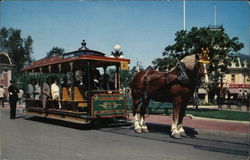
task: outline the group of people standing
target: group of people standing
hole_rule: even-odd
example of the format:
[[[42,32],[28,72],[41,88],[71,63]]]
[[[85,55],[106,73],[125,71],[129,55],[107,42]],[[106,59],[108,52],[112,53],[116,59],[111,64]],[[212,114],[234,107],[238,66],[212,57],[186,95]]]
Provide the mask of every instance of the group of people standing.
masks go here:
[[[238,102],[238,107],[241,107],[242,105],[246,105],[248,110],[249,110],[249,95],[247,91],[245,90],[244,92],[240,89],[237,96]]]

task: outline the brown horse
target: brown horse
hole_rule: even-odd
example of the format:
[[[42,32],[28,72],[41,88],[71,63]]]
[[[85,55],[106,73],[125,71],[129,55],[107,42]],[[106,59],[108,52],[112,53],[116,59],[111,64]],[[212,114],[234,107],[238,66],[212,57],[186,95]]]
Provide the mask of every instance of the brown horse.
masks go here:
[[[204,67],[203,63],[199,62],[197,55],[191,55],[183,58],[179,64],[169,72],[161,72],[153,70],[145,70],[140,72],[136,74],[131,83],[133,103],[133,113],[135,132],[139,133],[144,132],[148,132],[148,129],[145,123],[145,119],[146,109],[149,104],[150,100],[162,102],[172,102],[174,107],[173,116],[173,122],[171,128],[171,136],[175,138],[180,138],[185,135],[185,131],[181,125],[184,117],[187,104],[188,101],[193,94],[195,89],[197,86],[201,77],[205,75],[204,72]],[[140,117],[137,116],[138,107],[141,103],[140,112]]]

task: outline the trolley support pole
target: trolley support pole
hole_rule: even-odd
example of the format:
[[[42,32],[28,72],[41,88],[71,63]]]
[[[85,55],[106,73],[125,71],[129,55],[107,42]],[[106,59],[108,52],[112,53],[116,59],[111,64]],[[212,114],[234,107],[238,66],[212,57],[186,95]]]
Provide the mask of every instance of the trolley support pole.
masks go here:
[[[88,81],[87,79],[88,84],[87,87],[88,93],[87,97],[88,95],[88,115],[91,116],[91,92],[90,94],[91,90],[91,79],[92,81],[91,76],[91,72],[90,74],[91,70],[91,65],[89,61],[87,63],[87,69]]]
[[[49,72],[48,77],[49,81],[48,79],[50,86],[52,84],[51,77],[51,66],[49,64],[48,68]]]
[[[120,88],[120,65],[116,65],[116,89],[119,90]]]
[[[41,82],[41,93],[44,93],[42,92],[43,90],[43,84],[45,81],[43,76],[42,67],[39,68],[40,72],[41,78],[40,84]]]
[[[59,82],[58,80],[60,92],[60,98],[62,101],[62,89],[61,76],[61,64],[58,64],[59,78]]]
[[[68,63],[70,64],[71,72],[70,74],[71,78],[70,76],[71,79],[71,83],[70,92],[70,100],[74,100],[74,75],[73,66],[73,62]]]

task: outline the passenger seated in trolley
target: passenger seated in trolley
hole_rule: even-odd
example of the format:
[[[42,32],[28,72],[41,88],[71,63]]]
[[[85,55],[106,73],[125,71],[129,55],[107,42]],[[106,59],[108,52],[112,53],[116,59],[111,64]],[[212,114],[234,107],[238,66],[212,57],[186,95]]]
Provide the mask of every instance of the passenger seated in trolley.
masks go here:
[[[63,87],[69,88],[71,85],[70,79],[69,81],[66,76],[65,78],[64,76],[62,86]]]
[[[53,84],[51,86],[51,92],[52,100],[60,100],[61,99],[60,96],[60,89],[58,85],[58,79],[55,79]],[[59,109],[61,109],[61,105],[60,101],[58,101]]]
[[[100,88],[100,76],[101,78],[100,71],[99,70],[95,68],[96,69],[93,69],[92,73],[93,71],[93,80],[92,85],[94,90],[99,90]]]
[[[115,86],[113,82],[111,81],[110,80],[109,75],[107,74],[105,74],[103,79],[102,84],[101,86],[103,90],[115,90]]]
[[[35,99],[38,100],[39,100],[41,93],[41,88],[38,81],[36,81],[34,95],[35,95]]]
[[[34,97],[33,98],[34,90],[33,86],[30,81],[29,82],[27,88],[27,98],[29,99],[33,99]]]
[[[47,113],[47,108],[48,110],[47,106],[47,102],[50,96],[50,87],[48,83],[47,84],[47,80],[45,80],[44,84],[43,82],[42,98],[42,102],[43,108]]]

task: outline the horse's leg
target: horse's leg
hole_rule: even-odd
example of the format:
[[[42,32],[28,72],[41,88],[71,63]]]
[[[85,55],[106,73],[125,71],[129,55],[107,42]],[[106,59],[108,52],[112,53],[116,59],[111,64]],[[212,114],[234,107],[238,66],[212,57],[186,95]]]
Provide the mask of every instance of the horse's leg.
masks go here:
[[[173,118],[173,122],[171,128],[171,136],[175,138],[181,138],[181,137],[178,127],[180,114],[180,110],[182,106],[182,98],[179,96],[175,97],[173,100],[174,110],[172,118]]]
[[[137,114],[138,110],[138,106],[140,102],[140,99],[136,98],[133,98],[133,113],[134,127],[135,132],[140,133],[142,132],[141,125],[140,127],[138,116]]]
[[[147,132],[145,133],[149,132],[148,128],[145,122],[146,107],[147,108],[149,104],[150,99],[149,101],[149,99],[144,99],[143,102],[143,104],[140,109],[140,123],[142,131],[143,132]]]
[[[182,125],[183,119],[185,115],[186,105],[182,105],[180,110],[178,126],[177,127],[179,132],[181,136],[187,136],[184,129]]]

